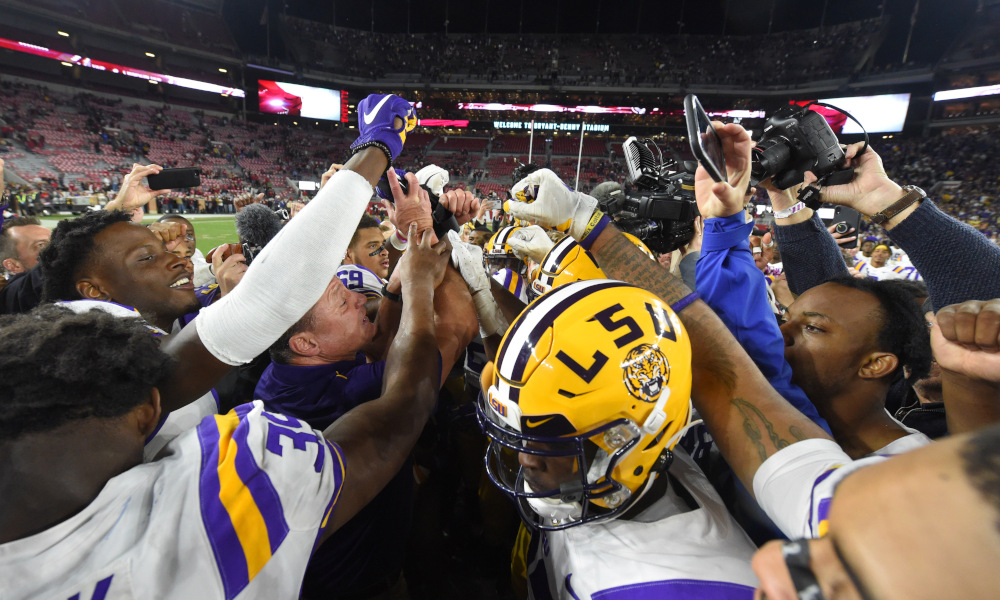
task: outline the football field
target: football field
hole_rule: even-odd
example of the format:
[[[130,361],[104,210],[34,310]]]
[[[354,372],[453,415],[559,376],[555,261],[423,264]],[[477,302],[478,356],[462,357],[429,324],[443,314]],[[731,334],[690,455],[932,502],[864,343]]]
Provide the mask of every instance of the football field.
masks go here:
[[[234,215],[183,215],[194,224],[197,241],[197,247],[205,254],[215,247],[223,243],[234,243],[238,241],[234,224]],[[64,219],[74,219],[78,217],[69,215],[59,216],[38,217],[44,226],[54,228],[58,222]],[[159,215],[150,215],[143,219],[143,225],[155,222]]]

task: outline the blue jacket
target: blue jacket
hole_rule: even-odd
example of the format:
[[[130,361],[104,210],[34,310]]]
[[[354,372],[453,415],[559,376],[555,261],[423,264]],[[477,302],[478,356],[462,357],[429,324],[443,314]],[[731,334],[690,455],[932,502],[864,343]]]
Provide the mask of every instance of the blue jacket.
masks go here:
[[[753,224],[745,222],[744,211],[728,217],[707,219],[704,224],[704,237],[700,256],[696,269],[696,285],[698,294],[722,320],[777,392],[807,417],[829,433],[830,428],[800,387],[791,382],[792,371],[784,356],[784,339],[768,302],[764,274],[755,266],[748,240]]]

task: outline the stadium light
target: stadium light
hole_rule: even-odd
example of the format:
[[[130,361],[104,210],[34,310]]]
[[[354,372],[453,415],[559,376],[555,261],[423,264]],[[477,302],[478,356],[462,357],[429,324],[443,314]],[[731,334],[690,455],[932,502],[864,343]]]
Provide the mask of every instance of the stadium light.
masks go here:
[[[70,34],[66,32],[59,30],[61,31],[57,31],[57,33],[59,36],[66,37],[70,37]]]
[[[72,67],[73,65],[72,63],[64,61],[61,61],[61,65],[69,67]]]
[[[146,56],[150,58],[155,58],[155,54],[151,52],[146,52],[145,55]]]
[[[219,68],[218,71],[223,74],[228,73],[228,70],[225,68]]]

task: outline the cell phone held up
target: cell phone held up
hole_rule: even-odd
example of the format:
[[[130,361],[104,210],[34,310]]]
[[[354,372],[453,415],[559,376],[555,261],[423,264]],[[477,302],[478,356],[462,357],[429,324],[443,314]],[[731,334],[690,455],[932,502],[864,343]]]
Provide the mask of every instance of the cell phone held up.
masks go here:
[[[684,100],[684,107],[687,132],[691,149],[695,157],[716,183],[727,181],[727,173],[721,138],[715,130],[708,115],[695,95],[689,93]]]
[[[201,185],[201,169],[196,167],[189,167],[187,168],[168,168],[162,169],[160,173],[147,176],[148,185],[151,190],[173,189],[177,189],[197,187]]]

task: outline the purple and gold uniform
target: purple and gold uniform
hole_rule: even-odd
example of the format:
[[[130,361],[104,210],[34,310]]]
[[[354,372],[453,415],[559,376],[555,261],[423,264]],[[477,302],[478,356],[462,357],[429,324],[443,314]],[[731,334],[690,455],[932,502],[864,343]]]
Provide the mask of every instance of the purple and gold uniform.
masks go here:
[[[226,415],[210,416],[172,441],[156,461],[138,465],[110,479],[99,494],[85,509],[59,524],[30,537],[0,545],[0,581],[4,581],[4,595],[14,598],[86,598],[91,600],[297,598],[307,561],[334,507],[343,482],[345,465],[341,450],[303,422],[293,418],[264,411],[262,402],[241,405]]]

